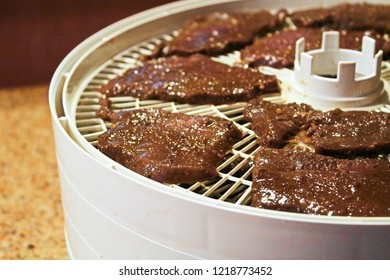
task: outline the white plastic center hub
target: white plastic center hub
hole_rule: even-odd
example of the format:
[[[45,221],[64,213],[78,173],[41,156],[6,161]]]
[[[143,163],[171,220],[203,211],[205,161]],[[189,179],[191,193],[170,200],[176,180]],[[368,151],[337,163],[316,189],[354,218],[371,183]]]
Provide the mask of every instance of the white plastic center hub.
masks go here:
[[[358,51],[339,48],[339,32],[333,31],[323,32],[321,49],[304,52],[305,44],[304,38],[299,39],[296,43],[296,52],[294,65],[295,79],[293,86],[295,92],[303,96],[306,102],[316,107],[322,108],[335,107],[341,107],[348,108],[366,106],[373,103],[381,97],[384,91],[384,83],[380,80],[382,57],[382,50],[375,54],[375,40],[365,35],[362,41],[362,51]]]

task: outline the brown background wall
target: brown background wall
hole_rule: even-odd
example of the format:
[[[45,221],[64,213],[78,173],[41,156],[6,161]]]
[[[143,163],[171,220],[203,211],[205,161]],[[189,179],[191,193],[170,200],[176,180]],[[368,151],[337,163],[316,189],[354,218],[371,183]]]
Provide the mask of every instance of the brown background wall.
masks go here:
[[[64,57],[76,46],[91,35],[110,24],[138,12],[173,1],[164,0],[46,0],[0,0],[0,88],[14,86],[48,83],[56,68]]]

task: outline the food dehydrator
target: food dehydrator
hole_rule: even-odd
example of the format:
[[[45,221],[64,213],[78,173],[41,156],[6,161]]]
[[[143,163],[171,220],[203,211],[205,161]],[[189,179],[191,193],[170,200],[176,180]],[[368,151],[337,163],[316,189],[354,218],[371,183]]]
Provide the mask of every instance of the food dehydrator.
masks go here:
[[[154,47],[162,41],[172,39],[185,21],[196,15],[217,11],[242,11],[266,9],[274,12],[280,8],[296,9],[335,4],[341,1],[272,0],[224,1],[219,0],[201,1],[188,0],[176,2],[155,8],[124,19],[100,31],[83,42],[70,53],[59,66],[52,79],[49,91],[49,102],[52,116],[65,222],[65,235],[70,258],[75,259],[390,259],[390,217],[350,217],[318,216],[261,209],[250,207],[251,195],[251,175],[253,154],[260,148],[255,135],[242,115],[244,103],[225,105],[191,105],[153,100],[143,101],[130,97],[116,97],[111,99],[114,110],[140,108],[162,108],[170,111],[191,114],[220,116],[234,121],[244,133],[243,139],[235,145],[222,164],[217,169],[219,176],[212,180],[190,184],[169,185],[156,182],[127,169],[104,155],[96,148],[97,136],[108,129],[109,123],[95,116],[95,112],[99,107],[99,87],[129,68],[141,64],[140,57],[149,54]],[[237,53],[233,52],[213,58],[227,64],[237,59]],[[265,99],[274,102],[286,102],[282,94],[268,94]],[[382,77],[389,79],[390,69],[386,61],[382,67]],[[390,113],[390,105],[382,104],[374,109]],[[282,81],[286,71],[280,71]],[[387,1],[367,1],[374,3],[383,3]]]

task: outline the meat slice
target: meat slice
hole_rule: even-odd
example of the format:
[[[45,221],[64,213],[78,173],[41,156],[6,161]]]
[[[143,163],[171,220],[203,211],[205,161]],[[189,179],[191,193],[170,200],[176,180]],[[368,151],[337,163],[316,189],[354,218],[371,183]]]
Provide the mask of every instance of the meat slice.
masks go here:
[[[292,103],[284,104],[276,104],[258,99],[254,99],[248,103],[244,111],[244,116],[247,120],[252,122],[251,127],[258,137],[258,142],[261,146],[278,148],[282,147],[289,141],[297,143],[301,142],[314,149],[316,153],[328,155],[345,156],[367,156],[390,153],[390,114],[382,112],[350,111],[345,112],[339,109],[323,112],[316,111],[308,105]]]
[[[251,206],[275,210],[319,215],[338,216],[390,216],[390,163],[384,160],[370,159],[359,159],[351,160],[339,159],[298,150],[262,149],[255,156],[254,162],[252,192],[254,193]]]
[[[200,54],[196,54],[189,57],[179,57],[175,56],[171,57],[148,61],[142,66],[130,69],[122,76],[112,80],[100,90],[108,97],[123,95],[137,97],[143,100],[148,99],[159,99],[165,101],[173,101],[181,103],[202,104],[219,104],[230,103],[249,100],[264,93],[271,92],[278,92],[279,88],[277,80],[275,76],[265,75],[255,70],[229,66],[215,61],[208,57]]]
[[[121,111],[111,116],[112,126],[109,130],[98,137],[98,147],[101,152],[126,167],[144,176],[159,182],[170,183],[189,183],[206,180],[218,175],[216,169],[221,162],[224,156],[241,137],[241,131],[230,121],[216,117],[206,116],[191,116],[180,113],[172,113],[159,109],[140,109],[136,110]]]
[[[390,5],[370,4],[366,3],[358,4],[342,4],[326,8],[318,8],[302,10],[294,12],[291,16],[291,18],[294,24],[299,27],[317,27],[324,26],[335,29],[358,30],[375,30],[382,33],[390,32]]]
[[[272,15],[267,11],[261,11],[257,12],[237,12],[233,13],[217,12],[209,14],[197,16],[187,22],[183,27],[178,36],[158,47],[155,52],[155,55],[182,55],[186,56],[196,53],[201,53],[211,55],[220,54],[250,43],[256,34],[262,34],[274,30],[284,23],[286,12],[281,10],[277,15]]]
[[[100,108],[95,112],[96,116],[103,119],[107,120],[109,119],[111,114],[112,114],[111,105],[112,104],[110,100],[106,98],[100,98],[99,101]]]
[[[306,135],[302,140],[309,146],[313,147],[317,153],[331,155],[339,155],[348,156],[365,155],[385,153],[390,153],[390,114],[379,112],[353,111],[345,112],[339,109],[326,112],[314,114],[308,120],[310,127]]]
[[[252,122],[251,127],[258,137],[258,143],[263,146],[278,148],[283,147],[289,139],[298,133],[301,129],[301,127],[307,123],[306,118],[309,113],[315,111],[311,106],[304,104],[288,103],[290,104],[275,104],[258,98],[249,101],[244,111],[244,116],[247,120]]]
[[[305,51],[308,51],[321,48],[322,34],[327,29],[299,28],[296,30],[287,30],[280,32],[278,32],[268,36],[255,39],[253,44],[243,49],[240,54],[242,63],[250,66],[251,67],[268,66],[276,68],[291,68],[294,66],[295,52],[295,45],[297,40],[303,37],[305,38]],[[361,50],[362,40],[364,35],[372,37],[376,40],[376,49],[384,51],[384,59],[387,59],[390,55],[390,42],[385,36],[373,31],[340,31],[340,48],[344,48],[356,50]]]

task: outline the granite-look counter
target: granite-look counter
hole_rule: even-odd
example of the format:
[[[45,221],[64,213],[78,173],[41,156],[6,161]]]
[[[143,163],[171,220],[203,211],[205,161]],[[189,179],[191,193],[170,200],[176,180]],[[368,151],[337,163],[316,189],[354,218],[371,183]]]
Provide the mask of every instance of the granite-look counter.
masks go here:
[[[48,102],[48,86],[37,86],[11,89],[0,89],[0,118],[1,122],[0,129],[0,259],[68,259],[64,237],[64,229],[61,199],[50,113]]]

